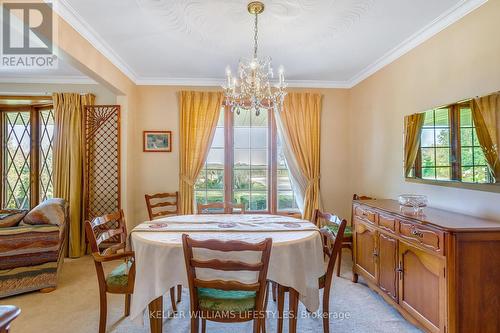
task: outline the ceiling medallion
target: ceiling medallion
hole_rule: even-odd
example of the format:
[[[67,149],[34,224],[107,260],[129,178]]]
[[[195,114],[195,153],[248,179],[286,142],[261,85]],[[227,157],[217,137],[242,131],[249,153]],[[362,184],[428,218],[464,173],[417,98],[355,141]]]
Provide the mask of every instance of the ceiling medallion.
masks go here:
[[[225,94],[225,104],[230,107],[231,111],[239,114],[241,110],[253,110],[257,116],[260,114],[260,109],[272,109],[281,110],[286,94],[286,84],[284,78],[284,68],[280,65],[278,76],[278,81],[273,86],[271,81],[274,77],[274,73],[271,64],[271,57],[259,59],[257,55],[258,47],[258,15],[264,11],[264,3],[257,1],[253,1],[248,4],[247,8],[249,13],[254,16],[254,47],[252,60],[240,59],[238,69],[237,76],[233,77],[229,66],[226,67],[226,83],[222,86]]]

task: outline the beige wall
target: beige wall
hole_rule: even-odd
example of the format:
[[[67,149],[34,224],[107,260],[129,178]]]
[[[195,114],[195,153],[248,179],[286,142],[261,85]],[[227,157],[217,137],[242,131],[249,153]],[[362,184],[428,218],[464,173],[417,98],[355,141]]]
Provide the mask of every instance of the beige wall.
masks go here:
[[[409,192],[429,195],[430,205],[480,216],[493,217],[500,220],[500,194],[404,182],[403,173],[403,120],[405,115],[426,110],[433,107],[471,97],[500,90],[500,38],[496,35],[500,29],[500,0],[490,1],[480,8],[364,81],[350,91],[349,108],[350,145],[353,153],[349,156],[351,175],[351,191],[360,192],[380,197],[395,198],[398,194]]]
[[[180,87],[169,86],[140,86],[138,90],[139,111],[140,115],[135,119],[134,128],[134,151],[129,153],[134,156],[135,167],[134,178],[134,220],[132,224],[138,223],[148,218],[144,200],[144,194],[166,191],[174,191],[178,190],[179,164],[179,112],[177,92],[183,89],[192,89],[216,90],[218,87],[206,88]],[[349,210],[349,201],[344,199],[344,193],[347,189],[346,175],[348,171],[346,158],[347,142],[347,129],[344,125],[347,120],[347,90],[325,89],[314,90],[323,94],[322,139],[322,156],[321,167],[322,171],[321,190],[325,207],[332,210],[342,210],[346,215]],[[171,130],[173,135],[173,151],[169,153],[142,153],[142,130]]]

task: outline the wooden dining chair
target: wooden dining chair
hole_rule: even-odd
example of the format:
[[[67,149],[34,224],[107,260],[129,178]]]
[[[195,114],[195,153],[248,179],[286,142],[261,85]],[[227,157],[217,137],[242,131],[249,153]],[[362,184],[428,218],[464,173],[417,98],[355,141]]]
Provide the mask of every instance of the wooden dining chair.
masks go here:
[[[0,305],[0,333],[9,333],[10,329],[10,326],[13,320],[15,320],[19,315],[21,311],[17,306],[11,305]]]
[[[200,241],[190,238],[186,233],[182,237],[185,261],[188,277],[190,293],[191,321],[191,333],[198,333],[199,319],[202,318],[202,333],[206,332],[206,320],[218,322],[237,322],[254,321],[253,333],[265,332],[265,323],[267,300],[267,284],[266,280],[272,244],[272,239],[268,238],[259,243],[255,244],[239,241],[228,241],[212,240]],[[259,263],[249,263],[238,260],[221,260],[216,258],[205,260],[194,258],[193,249],[200,249],[225,252],[239,252],[246,251],[261,252]],[[255,272],[257,281],[253,283],[244,283],[232,280],[202,280],[197,274],[198,269],[207,269],[215,271],[234,272],[244,271]]]
[[[244,204],[236,204],[229,202],[222,202],[218,203],[198,204],[197,209],[198,214],[235,214],[234,209],[239,209],[238,214],[245,214],[245,209]]]
[[[123,211],[120,210],[113,213],[93,219],[92,222],[85,220],[85,230],[91,249],[94,260],[98,280],[100,297],[100,310],[99,333],[105,333],[106,329],[107,307],[107,293],[118,294],[125,294],[125,309],[124,313],[127,317],[130,312],[130,298],[134,290],[135,272],[135,255],[133,251],[126,251],[126,242],[127,234]],[[103,266],[103,262],[117,261],[120,260],[124,262],[119,265],[113,271],[105,277]],[[99,245],[113,237],[119,237],[120,242],[101,251]],[[117,228],[107,228],[107,226],[114,223],[119,223]]]
[[[345,219],[341,220],[336,216],[329,214],[323,214],[324,218],[330,223],[338,224],[338,228],[336,234],[333,234],[329,229],[324,227],[320,229],[320,234],[334,245],[330,246],[325,242],[323,245],[323,251],[325,256],[328,257],[328,264],[326,274],[319,278],[318,283],[320,289],[324,289],[323,294],[323,333],[329,333],[329,302],[335,264],[340,252],[342,248],[342,242],[347,223]],[[283,328],[284,298],[286,292],[291,292],[289,287],[278,285],[278,302],[277,306],[278,310],[278,333],[283,333]],[[290,308],[296,312],[298,305],[298,297],[290,297]]]
[[[150,221],[158,218],[170,216],[179,215],[179,195],[177,191],[170,193],[159,193],[150,195],[146,194],[145,199]],[[182,285],[177,285],[177,300],[175,294],[175,289],[173,286],[170,290],[170,294],[172,305],[173,312],[177,311],[176,303],[180,303],[182,299]]]
[[[179,202],[178,198],[179,196],[177,191],[172,193],[159,193],[150,195],[146,193],[145,198],[147,207],[150,220],[167,216],[178,215],[179,211],[178,202]]]
[[[324,213],[317,209],[314,210],[313,215],[312,221],[317,227],[321,227],[321,220],[324,219],[325,223],[324,227],[328,229],[332,234],[336,235],[340,226],[336,223],[332,223],[328,220],[332,215],[328,213]],[[351,256],[353,259],[353,234],[351,226],[346,226],[342,242],[342,248],[348,248],[351,252]],[[342,257],[342,251],[339,251],[339,255],[337,269],[337,276],[340,276]],[[327,245],[325,236],[323,240]]]

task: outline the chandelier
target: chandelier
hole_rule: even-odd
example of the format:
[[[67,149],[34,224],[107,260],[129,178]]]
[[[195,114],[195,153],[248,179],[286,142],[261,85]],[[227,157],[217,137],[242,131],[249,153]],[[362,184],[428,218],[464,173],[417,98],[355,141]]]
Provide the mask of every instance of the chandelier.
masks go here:
[[[273,85],[271,81],[274,77],[271,61],[270,57],[259,59],[257,54],[258,50],[258,15],[264,11],[264,3],[257,1],[249,3],[247,7],[249,13],[254,16],[254,43],[253,56],[251,60],[245,59],[240,59],[237,74],[234,78],[228,65],[226,68],[226,83],[222,86],[225,94],[225,104],[230,107],[231,111],[239,114],[241,110],[254,110],[257,117],[260,113],[260,109],[272,109],[281,110],[286,93],[285,89],[286,85],[284,78],[284,68],[280,65],[277,82]]]

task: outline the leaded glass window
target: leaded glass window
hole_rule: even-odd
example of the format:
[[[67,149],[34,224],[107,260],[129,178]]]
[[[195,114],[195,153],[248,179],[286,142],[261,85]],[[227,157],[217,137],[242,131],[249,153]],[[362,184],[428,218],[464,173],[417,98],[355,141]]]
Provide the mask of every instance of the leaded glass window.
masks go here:
[[[4,130],[3,147],[3,193],[3,208],[10,209],[30,209],[30,192],[31,188],[30,183],[31,133],[31,129],[30,112],[22,112],[7,112],[3,113]]]
[[[24,106],[17,106],[0,108],[0,122],[2,130],[1,139],[2,144],[1,154],[2,158],[1,169],[2,180],[1,193],[2,209],[30,209],[42,201],[53,197],[53,175],[52,168],[54,121],[54,112],[52,106],[46,105],[39,107],[31,105]]]

